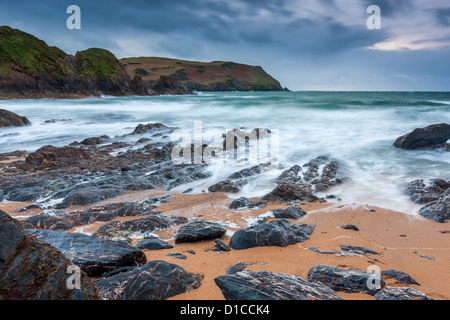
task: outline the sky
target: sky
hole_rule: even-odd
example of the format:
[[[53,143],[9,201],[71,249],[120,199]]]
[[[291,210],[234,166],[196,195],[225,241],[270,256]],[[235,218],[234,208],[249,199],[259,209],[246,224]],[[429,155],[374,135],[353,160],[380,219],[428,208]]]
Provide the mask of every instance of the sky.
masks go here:
[[[93,46],[108,49],[118,57],[156,56],[201,61],[230,61],[260,66],[280,82],[282,86],[294,90],[355,90],[378,91],[450,91],[450,0],[145,0],[111,0],[107,1],[85,0],[18,0],[12,1],[0,0],[0,25],[7,25],[32,34],[53,46],[58,46],[70,55]],[[70,15],[66,12],[69,5],[78,5],[81,10],[81,29],[68,30],[66,22]],[[366,10],[371,4],[380,7],[381,29],[371,29],[367,28],[367,20],[373,15]]]

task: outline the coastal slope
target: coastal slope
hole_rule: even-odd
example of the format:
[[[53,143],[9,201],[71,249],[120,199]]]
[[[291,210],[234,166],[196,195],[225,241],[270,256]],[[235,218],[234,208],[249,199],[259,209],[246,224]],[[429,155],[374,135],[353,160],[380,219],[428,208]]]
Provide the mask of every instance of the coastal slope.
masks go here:
[[[264,71],[262,67],[223,61],[201,62],[155,57],[139,57],[135,58],[125,58],[120,60],[126,69],[127,72],[130,77],[141,76],[144,82],[149,84],[156,83],[161,75],[168,76],[175,81],[180,86],[186,89],[196,91],[284,91],[279,82],[270,75]]]

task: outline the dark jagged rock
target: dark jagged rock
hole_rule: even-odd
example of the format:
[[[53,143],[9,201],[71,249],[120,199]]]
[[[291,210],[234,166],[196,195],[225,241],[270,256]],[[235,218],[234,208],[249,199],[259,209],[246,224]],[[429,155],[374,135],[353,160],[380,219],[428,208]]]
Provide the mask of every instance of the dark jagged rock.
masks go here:
[[[338,227],[344,229],[348,230],[359,231],[359,228],[356,226],[351,224],[347,224],[347,225],[340,226]]]
[[[96,283],[102,297],[108,300],[164,300],[173,296],[191,291],[200,287],[203,276],[199,274],[185,271],[184,269],[174,264],[168,263],[164,261],[150,261],[142,266],[101,280]]]
[[[29,154],[25,160],[25,164],[26,164],[40,170],[44,169],[65,167],[75,165],[81,160],[89,160],[93,158],[90,152],[84,149],[75,147],[61,147],[61,148],[48,145],[41,148],[34,152]]]
[[[363,247],[359,246],[347,245],[341,245],[341,250],[346,251],[360,252],[366,254],[371,254],[378,255],[381,254],[373,250]]]
[[[165,241],[159,238],[154,237],[156,238],[149,239],[145,239],[140,241],[136,244],[136,247],[142,250],[146,249],[147,250],[155,250],[168,249],[173,248],[173,246]]]
[[[433,220],[440,223],[444,223],[450,220],[450,188],[448,188],[442,195],[439,199],[431,202],[426,205],[419,210],[419,214],[425,217]]]
[[[224,251],[228,252],[232,249],[228,245],[219,239],[216,238],[215,241],[216,246],[220,251]]]
[[[221,236],[225,234],[226,230],[223,226],[217,223],[206,221],[200,220],[196,220],[184,225],[180,226],[174,235],[174,239],[175,243],[190,242],[220,238]]]
[[[0,110],[0,128],[14,126],[18,127],[19,126],[24,126],[29,125],[31,124],[29,120],[26,117],[20,116],[14,113],[7,110],[1,109]]]
[[[105,224],[98,229],[93,234],[94,237],[109,239],[129,241],[129,237],[139,237],[149,235],[155,231],[172,227],[176,225],[188,222],[188,219],[184,217],[163,215],[164,214],[158,214],[139,219],[124,221],[112,221]]]
[[[0,210],[0,300],[91,300],[100,298],[98,291],[93,283],[82,270],[80,280],[80,289],[68,289],[67,284],[69,274],[67,274],[68,268],[73,264],[61,252],[54,247],[25,232],[20,222]]]
[[[307,248],[313,252],[321,254],[338,254],[341,252],[339,251],[334,250],[332,251],[321,251],[319,247],[314,246]]]
[[[407,134],[400,137],[394,142],[394,146],[398,148],[409,150],[421,149],[439,146],[439,145],[443,145],[446,141],[450,139],[450,125],[445,123],[432,125],[424,128],[418,128]]]
[[[107,199],[112,198],[125,193],[126,191],[123,187],[117,186],[105,185],[107,186],[101,186],[89,187],[79,190],[75,190],[68,193],[64,199],[62,203],[55,205],[55,208],[66,208],[73,205],[86,205],[91,203],[95,203]]]
[[[171,129],[166,126],[160,123],[151,123],[147,124],[139,124],[134,130],[131,134],[132,135],[149,133],[150,132],[160,131],[166,129]]]
[[[424,180],[415,180],[409,183],[408,186],[407,191],[412,201],[418,204],[428,203],[432,201],[438,200],[447,189],[450,188],[450,182],[442,179],[433,179],[426,183],[425,184]]]
[[[222,276],[215,278],[215,282],[219,287],[227,300],[343,300],[331,289],[320,283],[313,283],[306,281],[298,276],[279,273],[275,273],[264,271],[241,271],[236,273]]]
[[[273,213],[275,218],[294,219],[298,219],[303,216],[307,214],[303,209],[297,206],[292,206],[285,209],[276,209],[272,210]]]
[[[70,260],[77,265],[90,276],[99,276],[104,273],[124,266],[134,266],[137,264],[142,264],[146,262],[146,255],[141,251],[124,243],[115,241],[101,239],[86,235],[77,233],[68,233],[49,230],[26,229],[31,233],[41,240],[47,242],[60,250]]]
[[[410,284],[421,285],[416,281],[408,274],[402,271],[399,271],[394,269],[391,269],[387,270],[381,271],[381,275],[386,277],[390,277],[398,281],[403,283]]]
[[[169,253],[165,255],[168,256],[178,259],[182,259],[183,260],[187,259],[187,256],[183,254],[176,252],[172,252],[174,253]]]
[[[242,197],[232,201],[230,205],[229,204],[228,209],[238,209],[246,207],[251,208],[267,206],[267,204],[265,201],[259,200],[253,201],[247,198],[243,197]]]
[[[303,181],[301,176],[302,170],[302,168],[298,165],[296,165],[286,170],[276,179],[275,183],[278,184],[284,184],[288,183],[293,184],[301,183]]]
[[[248,184],[247,178],[261,173],[264,168],[268,166],[267,164],[263,164],[255,166],[249,168],[243,169],[230,175],[227,179],[219,182],[209,187],[207,191],[214,192],[221,192],[236,193],[240,191],[244,185]]]
[[[377,292],[375,295],[376,300],[433,300],[423,293],[413,288],[407,287],[389,287],[389,286]]]
[[[230,241],[230,247],[236,250],[240,250],[260,246],[275,246],[286,247],[286,246],[307,240],[312,233],[315,226],[311,226],[304,224],[293,224],[285,219],[278,219],[280,220],[275,220],[268,223],[261,223],[244,230],[242,229],[235,232]]]
[[[294,201],[310,201],[312,202],[319,201],[319,199],[314,193],[310,184],[293,184],[289,183],[287,184],[280,184],[274,189],[269,193],[263,196],[262,200],[267,201],[289,202]]]
[[[75,227],[90,224],[96,221],[111,221],[116,217],[114,213],[102,213],[80,212],[81,213],[76,213],[59,216],[47,215],[43,214],[29,217],[23,221],[24,225],[28,228],[44,229],[64,231],[69,230]]]
[[[232,275],[238,273],[236,272],[241,272],[246,270],[246,266],[250,264],[246,263],[248,264],[245,264],[241,262],[238,262],[233,265],[227,268],[226,269],[226,275]]]
[[[316,265],[309,270],[308,275],[308,281],[313,282],[319,282],[337,291],[343,291],[349,293],[355,292],[360,293],[365,293],[373,295],[386,285],[383,279],[379,274],[366,272],[358,270],[342,269],[335,267],[320,265]],[[374,288],[369,288],[368,284],[372,284]],[[378,287],[376,282],[378,282]]]

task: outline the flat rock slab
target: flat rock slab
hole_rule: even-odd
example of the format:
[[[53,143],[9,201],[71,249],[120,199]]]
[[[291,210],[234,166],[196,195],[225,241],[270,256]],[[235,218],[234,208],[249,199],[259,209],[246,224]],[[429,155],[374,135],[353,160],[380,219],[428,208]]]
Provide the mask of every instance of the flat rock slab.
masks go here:
[[[408,287],[390,287],[388,286],[375,294],[376,300],[433,300],[425,294],[421,292],[414,288]]]
[[[135,266],[146,262],[146,256],[142,251],[127,244],[122,242],[100,239],[95,237],[77,233],[68,233],[50,230],[26,229],[31,233],[41,240],[46,242],[57,248],[70,260],[77,265],[90,276],[100,276],[106,272],[111,271],[117,268],[127,266]]]
[[[94,284],[84,272],[80,272],[80,289],[72,290],[67,287],[68,275],[67,270],[73,264],[59,250],[49,244],[38,239],[32,235],[26,233],[20,222],[14,219],[7,214],[0,210],[0,300],[93,300],[100,299],[99,293]]]
[[[313,283],[305,280],[298,276],[279,273],[274,273],[266,271],[239,271],[235,273],[222,276],[215,278],[215,282],[219,287],[227,300],[343,300],[335,291],[320,283]]]
[[[98,229],[93,234],[94,237],[117,240],[123,240],[128,241],[132,237],[145,237],[156,231],[173,227],[179,224],[185,223],[189,221],[188,219],[184,217],[164,215],[163,213],[150,216],[139,219],[124,221],[112,221],[105,224]]]
[[[381,254],[373,250],[363,247],[359,246],[347,245],[341,245],[341,250],[346,251],[352,251],[360,253],[369,254],[378,255]]]
[[[184,269],[177,265],[162,261],[150,261],[142,266],[135,268],[130,271],[99,280],[96,284],[103,298],[109,300],[163,300],[176,295],[191,291],[200,287],[203,276],[199,274],[185,271]]]
[[[152,238],[154,239],[146,239],[139,241],[136,245],[136,247],[142,250],[146,249],[147,250],[155,250],[168,249],[173,248],[173,246],[165,241],[161,239],[157,238]]]
[[[214,239],[219,238],[225,234],[226,228],[219,224],[218,223],[200,220],[196,220],[186,224],[179,227],[174,236],[175,243],[190,242],[194,242],[204,240]]]
[[[365,293],[373,295],[386,285],[381,276],[376,274],[358,270],[342,269],[335,267],[320,265],[316,265],[309,270],[308,275],[308,281],[313,282],[319,282],[337,291],[343,291],[349,293]],[[376,287],[375,277],[379,285]],[[374,285],[373,287],[369,287],[368,283]]]
[[[240,250],[260,246],[275,246],[286,247],[286,246],[307,240],[312,233],[315,227],[304,224],[294,224],[285,219],[278,219],[280,220],[275,220],[268,223],[261,223],[244,230],[242,229],[235,232],[230,241],[230,247],[236,250]]]

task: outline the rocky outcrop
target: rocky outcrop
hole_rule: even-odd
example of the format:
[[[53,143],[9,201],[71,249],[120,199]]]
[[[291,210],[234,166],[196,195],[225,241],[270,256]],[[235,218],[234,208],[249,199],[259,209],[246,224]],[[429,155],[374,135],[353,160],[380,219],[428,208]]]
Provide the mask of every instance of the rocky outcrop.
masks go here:
[[[179,227],[174,236],[175,243],[192,242],[219,238],[225,234],[226,228],[218,223],[200,220],[196,220],[186,224]]]
[[[384,280],[379,274],[375,273],[366,272],[358,270],[342,269],[335,267],[320,265],[316,265],[309,270],[308,275],[308,281],[313,282],[319,282],[337,291],[343,291],[349,293],[365,293],[373,295],[385,286]]]
[[[157,214],[146,217],[140,219],[123,221],[112,221],[103,225],[93,233],[93,236],[98,238],[130,241],[130,238],[144,237],[152,234],[152,232],[173,227],[179,224],[186,223],[189,221],[187,218],[179,216],[172,216],[161,214]]]
[[[100,298],[97,288],[84,272],[80,272],[80,289],[72,289],[67,286],[69,278],[68,270],[72,263],[57,249],[51,245],[38,239],[32,235],[26,233],[19,221],[12,218],[4,212],[0,210],[0,300],[91,300]]]
[[[279,185],[269,193],[263,196],[262,199],[264,201],[268,201],[273,202],[277,201],[283,203],[295,201],[306,201],[315,202],[319,200],[319,199],[315,194],[310,184],[300,184],[284,183]]]
[[[41,240],[47,242],[60,250],[66,257],[90,276],[99,276],[106,272],[111,271],[120,267],[129,266],[134,266],[137,264],[142,264],[146,262],[146,256],[142,251],[122,242],[101,239],[83,234],[75,233],[68,233],[48,230],[26,229],[31,233]]]
[[[272,214],[273,213],[275,218],[293,219],[296,220],[303,216],[307,214],[308,213],[301,208],[297,206],[291,206],[285,209],[276,209],[272,210]]]
[[[395,147],[407,150],[412,150],[429,148],[443,146],[450,137],[450,125],[445,123],[431,125],[424,128],[418,128],[409,133],[398,138],[394,143]]]
[[[307,240],[312,233],[315,226],[311,226],[304,224],[293,224],[285,219],[278,219],[280,220],[275,220],[268,223],[260,223],[254,226],[244,230],[244,229],[239,230],[234,233],[230,241],[230,247],[236,250],[248,249],[249,248],[261,246],[273,246],[286,247],[286,246]]]
[[[108,300],[164,300],[173,296],[191,291],[200,287],[203,276],[199,274],[185,271],[184,269],[174,264],[168,263],[164,261],[150,261],[142,266],[130,270],[130,271],[111,276],[100,280],[96,284],[102,297]]]
[[[425,294],[421,292],[416,289],[408,287],[391,287],[389,286],[377,292],[375,295],[376,300],[433,300]]]
[[[254,166],[250,168],[243,169],[230,175],[228,178],[213,185],[208,188],[208,191],[213,192],[218,192],[237,193],[241,191],[242,187],[248,183],[247,178],[253,176],[260,174],[268,165],[266,164],[259,164],[261,165]]]
[[[0,110],[0,128],[6,127],[17,126],[15,127],[29,125],[31,124],[29,120],[26,117],[20,116],[14,113],[7,110],[1,109]]]
[[[279,273],[275,273],[264,271],[241,271],[233,273],[215,278],[215,282],[219,287],[227,300],[343,300],[335,291],[320,283],[314,283],[306,281],[298,276]]]
[[[422,180],[416,180],[409,183],[407,191],[411,199],[418,204],[426,204],[419,210],[419,214],[425,217],[433,220],[437,222],[444,223],[450,219],[450,181],[439,179],[434,179],[426,183]]]
[[[387,270],[381,271],[381,275],[385,277],[389,277],[395,279],[396,281],[408,284],[420,285],[417,281],[413,279],[410,275],[402,271],[399,271],[394,269],[391,269]]]

